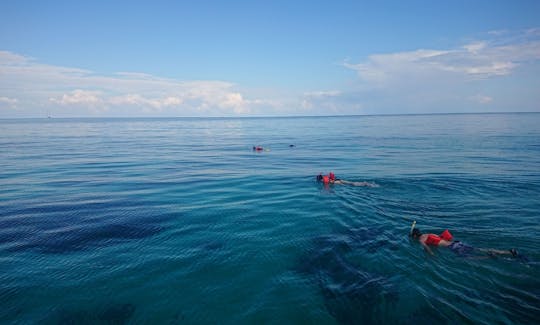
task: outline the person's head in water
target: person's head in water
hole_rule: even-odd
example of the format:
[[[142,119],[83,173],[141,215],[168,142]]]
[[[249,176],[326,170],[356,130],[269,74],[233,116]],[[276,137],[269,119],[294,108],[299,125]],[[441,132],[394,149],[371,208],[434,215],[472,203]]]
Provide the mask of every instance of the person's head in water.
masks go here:
[[[411,234],[412,239],[413,238],[417,238],[416,239],[420,237],[422,234],[422,233],[418,228],[414,228]]]

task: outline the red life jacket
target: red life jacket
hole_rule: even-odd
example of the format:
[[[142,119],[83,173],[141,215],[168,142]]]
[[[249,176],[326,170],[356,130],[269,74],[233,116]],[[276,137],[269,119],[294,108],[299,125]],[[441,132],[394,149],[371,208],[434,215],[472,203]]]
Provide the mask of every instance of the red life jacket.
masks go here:
[[[336,180],[335,179],[335,174],[332,172],[330,172],[329,175],[329,179],[332,181]]]
[[[434,234],[429,234],[426,240],[425,239],[425,244],[427,245],[438,246],[438,245],[442,238]]]
[[[446,230],[441,233],[440,237],[445,240],[447,241],[451,241],[453,237],[451,233],[446,229]]]

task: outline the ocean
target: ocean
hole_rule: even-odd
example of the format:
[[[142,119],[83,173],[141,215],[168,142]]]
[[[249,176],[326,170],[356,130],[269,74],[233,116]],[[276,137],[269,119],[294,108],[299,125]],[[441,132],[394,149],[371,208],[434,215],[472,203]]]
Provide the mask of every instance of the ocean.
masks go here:
[[[0,119],[0,322],[6,324],[454,324],[540,324],[540,113],[478,114],[256,118],[93,119]],[[456,239],[478,248],[517,249],[521,257],[481,255],[459,256],[444,248],[434,249],[433,257],[408,236],[413,220],[421,231],[439,233],[448,228]],[[333,171],[338,178],[367,186],[318,184],[315,176]],[[252,146],[262,146],[264,150],[254,151]]]

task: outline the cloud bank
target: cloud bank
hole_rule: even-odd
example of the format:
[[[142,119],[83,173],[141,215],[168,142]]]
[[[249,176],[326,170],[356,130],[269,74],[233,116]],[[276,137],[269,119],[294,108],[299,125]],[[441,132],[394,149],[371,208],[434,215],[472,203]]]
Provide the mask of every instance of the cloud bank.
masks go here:
[[[436,112],[437,107],[444,112],[463,111],[482,111],[491,110],[510,111],[518,107],[531,111],[540,111],[540,107],[529,97],[526,104],[520,106],[522,89],[531,89],[530,93],[540,92],[540,81],[533,71],[539,72],[540,50],[540,32],[537,28],[514,34],[504,31],[488,33],[489,39],[477,41],[469,41],[458,47],[449,49],[419,49],[410,51],[371,55],[365,60],[358,63],[343,62],[343,66],[356,72],[358,79],[356,87],[348,90],[364,99],[366,106],[387,109],[392,106],[396,107],[395,113],[400,113],[400,108],[425,112]]]
[[[27,107],[55,109],[60,115],[92,116],[96,115],[161,116],[223,116],[256,113],[266,106],[272,105],[261,99],[247,99],[245,95],[238,91],[233,83],[221,81],[182,81],[152,76],[147,74],[122,72],[110,76],[97,74],[87,70],[42,64],[31,58],[6,51],[0,51],[0,104],[0,108],[12,107],[23,111]]]
[[[211,80],[196,80],[186,81],[132,72],[120,72],[110,75],[99,74],[88,70],[44,64],[30,57],[6,51],[0,51],[0,117],[29,116],[44,116],[46,112],[54,116],[228,116],[317,115],[415,113],[494,111],[540,111],[540,28],[520,32],[494,31],[487,33],[483,39],[466,41],[452,48],[434,49],[424,48],[391,53],[373,54],[355,63],[347,61],[336,68],[355,72],[350,79],[331,89],[308,89],[295,93],[286,89],[256,90],[239,86],[232,82]]]
[[[451,50],[431,50],[421,49],[413,51],[388,54],[378,54],[370,56],[366,62],[356,64],[344,63],[345,67],[357,71],[360,78],[372,84],[382,86],[403,78],[404,75],[423,76],[429,76],[453,73],[456,77],[472,79],[483,79],[507,75],[522,63],[533,61],[540,59],[540,40],[527,43],[512,45],[491,45],[486,42],[475,42],[464,45],[460,48]]]

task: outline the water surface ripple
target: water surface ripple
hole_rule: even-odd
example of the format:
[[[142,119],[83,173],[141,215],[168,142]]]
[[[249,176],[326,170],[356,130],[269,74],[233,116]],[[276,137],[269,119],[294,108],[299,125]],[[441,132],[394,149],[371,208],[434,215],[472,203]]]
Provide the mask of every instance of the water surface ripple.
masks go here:
[[[449,115],[216,119],[90,119],[0,120],[0,323],[89,323],[248,324],[271,323],[364,324],[396,323],[447,324],[540,323],[540,233],[540,114]],[[509,258],[462,258],[440,248],[432,258],[406,236],[413,219],[422,230],[440,232],[448,227],[456,238],[473,246],[503,249],[516,248],[528,257],[528,262]],[[373,184],[362,187],[339,185],[326,187],[315,182],[315,174],[333,171],[342,179]],[[260,145],[268,150],[252,152],[253,145]]]

